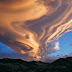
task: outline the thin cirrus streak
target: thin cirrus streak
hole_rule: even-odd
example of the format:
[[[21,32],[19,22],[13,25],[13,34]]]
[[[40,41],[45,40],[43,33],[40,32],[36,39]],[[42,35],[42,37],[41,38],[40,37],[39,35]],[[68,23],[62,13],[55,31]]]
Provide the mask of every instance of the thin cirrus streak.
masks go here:
[[[58,41],[56,39],[63,35],[65,33],[72,30],[72,0],[38,0],[40,1],[36,0],[0,0],[0,41],[7,45],[8,46],[13,49],[17,52],[28,56],[28,58],[30,58],[34,60],[40,60],[40,59],[45,57],[46,55],[51,53],[54,52],[56,52],[54,51],[60,48],[56,45],[59,45]]]

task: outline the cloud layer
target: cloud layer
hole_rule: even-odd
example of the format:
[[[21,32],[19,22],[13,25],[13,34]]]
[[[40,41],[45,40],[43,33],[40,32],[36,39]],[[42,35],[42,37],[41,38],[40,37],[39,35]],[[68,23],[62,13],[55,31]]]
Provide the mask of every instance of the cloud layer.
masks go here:
[[[4,43],[5,44],[10,47],[17,52],[25,55],[28,55],[28,58],[31,58],[35,60],[40,60],[40,59],[45,57],[48,54],[53,52],[57,49],[59,49],[58,46],[60,44],[53,42],[50,41],[53,41],[60,37],[61,36],[65,33],[72,30],[72,0],[0,0],[0,41]],[[54,44],[55,43],[55,48],[51,45]],[[50,45],[49,47],[49,45],[50,43],[51,47]]]

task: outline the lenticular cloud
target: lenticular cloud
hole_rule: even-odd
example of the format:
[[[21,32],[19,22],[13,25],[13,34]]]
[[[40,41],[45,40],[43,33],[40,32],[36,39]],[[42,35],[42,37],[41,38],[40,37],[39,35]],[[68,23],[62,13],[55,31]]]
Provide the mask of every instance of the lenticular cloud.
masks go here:
[[[34,60],[40,60],[40,59],[45,57],[46,55],[51,53],[54,52],[59,49],[59,44],[57,40],[55,40],[67,32],[72,30],[72,0],[0,0],[0,41],[2,42],[17,52],[22,54],[25,55],[29,56],[25,58],[32,58]]]

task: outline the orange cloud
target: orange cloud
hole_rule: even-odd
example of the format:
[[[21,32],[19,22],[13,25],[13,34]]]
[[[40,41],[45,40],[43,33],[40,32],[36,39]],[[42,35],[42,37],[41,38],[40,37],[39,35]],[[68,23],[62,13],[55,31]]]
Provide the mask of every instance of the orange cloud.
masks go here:
[[[33,57],[33,59],[39,60],[43,57],[50,53],[56,51],[54,50],[59,49],[57,45],[59,44],[56,44],[55,49],[50,47],[51,46],[47,46],[51,43],[50,42],[55,40],[61,36],[65,33],[72,30],[72,1],[70,0],[0,0],[0,41],[4,43],[13,49],[17,52],[25,55],[26,53],[30,58]]]

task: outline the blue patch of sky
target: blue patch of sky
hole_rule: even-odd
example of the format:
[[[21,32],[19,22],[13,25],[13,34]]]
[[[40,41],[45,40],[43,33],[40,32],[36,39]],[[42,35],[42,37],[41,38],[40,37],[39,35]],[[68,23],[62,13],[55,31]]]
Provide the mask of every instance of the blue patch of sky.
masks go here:
[[[58,38],[59,42],[59,45],[60,49],[55,51],[55,53],[52,53],[47,56],[51,56],[49,57],[60,55],[58,56],[70,55],[68,54],[72,53],[72,46],[70,45],[72,42],[72,31],[66,33],[65,34]]]
[[[1,42],[0,43],[0,53],[15,53],[15,51],[8,47],[4,44]]]

